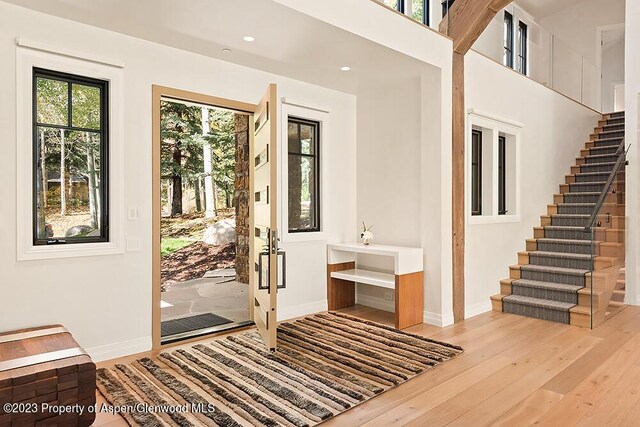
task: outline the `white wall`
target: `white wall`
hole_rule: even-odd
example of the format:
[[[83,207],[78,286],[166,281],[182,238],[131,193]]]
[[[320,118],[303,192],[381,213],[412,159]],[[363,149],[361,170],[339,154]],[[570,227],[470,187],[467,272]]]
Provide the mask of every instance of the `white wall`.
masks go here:
[[[570,173],[570,169],[589,135],[597,124],[599,114],[512,71],[474,52],[470,52],[465,59],[465,96],[466,108],[507,121],[522,124],[520,139],[520,174],[521,184],[519,190],[521,194],[520,221],[512,223],[469,224],[469,217],[467,213],[465,264],[466,286],[465,290],[466,316],[470,317],[492,308],[488,297],[499,292],[499,281],[509,275],[508,265],[517,264],[517,252],[525,250],[525,239],[533,237],[533,227],[540,225],[540,215],[546,214],[546,205],[553,203],[553,195],[559,191],[559,184],[564,182],[564,175]],[[468,200],[466,206],[468,210],[470,205]]]
[[[421,76],[404,81],[391,80],[386,86],[366,88],[358,93],[357,180],[357,214],[359,226],[363,221],[372,226],[376,242],[393,245],[423,247],[425,271],[424,289],[425,295],[424,318],[426,322],[442,326],[451,322],[451,315],[443,312],[442,302],[443,294],[450,299],[449,271],[451,266],[442,264],[450,250],[450,228],[443,224],[442,203],[450,203],[450,190],[443,195],[442,186],[450,172],[449,163],[442,163],[442,152],[450,149],[440,150],[440,90],[441,78],[439,69],[426,66]],[[384,289],[359,284],[357,297],[363,304],[393,311],[393,300]],[[379,257],[359,257],[359,263],[370,268],[392,269],[392,265],[385,264]]]
[[[596,52],[597,44],[596,27],[623,23],[625,18],[625,0],[585,0],[561,11],[538,20],[539,25],[548,31],[554,34],[566,43],[572,49],[576,51],[592,64],[596,65]]]
[[[453,323],[452,295],[451,216],[452,41],[443,36],[389,10],[370,0],[274,0],[287,6],[429,64],[419,81],[393,83],[393,77],[389,76],[389,84],[378,88],[362,88],[358,94],[358,221],[365,220],[373,224],[377,242],[422,246],[425,254],[425,322],[443,326]],[[386,112],[408,126],[394,131],[390,121],[376,120]],[[379,183],[384,189],[397,188],[397,192],[384,194],[382,205],[379,195],[375,193],[373,183]],[[381,296],[379,292],[370,290],[369,295]],[[396,166],[389,160],[391,156],[399,162]],[[376,147],[376,152],[366,152],[369,147]]]
[[[624,83],[625,79],[624,65],[625,63],[625,46],[624,39],[620,39],[615,42],[608,45],[602,50],[602,69],[601,90],[602,112],[609,112],[615,111],[614,104],[614,84],[619,83]]]
[[[142,250],[118,255],[70,259],[16,262],[16,207],[13,202],[0,205],[0,263],[3,279],[0,285],[0,300],[3,304],[0,320],[0,331],[51,323],[62,323],[98,360],[149,349],[151,344],[151,210],[151,84],[158,84],[256,104],[270,82],[279,84],[279,96],[289,97],[297,102],[329,109],[332,134],[324,164],[331,172],[324,192],[330,195],[332,208],[325,222],[328,240],[343,241],[353,237],[356,213],[355,196],[356,102],[353,96],[167,47],[35,12],[0,2],[0,94],[0,140],[4,141],[0,169],[0,179],[4,184],[4,200],[16,200],[16,93],[15,40],[18,36],[81,52],[86,52],[125,62],[124,189],[125,210],[116,214],[123,216],[126,237],[140,239]],[[280,293],[279,303],[283,316],[315,312],[326,307],[326,254],[324,242],[283,244],[288,253],[288,288]],[[126,208],[136,207],[141,217],[136,220],[126,220]]]
[[[629,162],[626,172],[626,206],[627,222],[626,293],[625,302],[632,304],[640,304],[640,214],[640,169],[639,165],[640,157],[639,153],[640,133],[640,3],[636,1],[628,1],[626,7],[625,58],[626,56],[625,73],[626,78],[625,87],[625,124],[626,144],[631,147],[627,158]]]

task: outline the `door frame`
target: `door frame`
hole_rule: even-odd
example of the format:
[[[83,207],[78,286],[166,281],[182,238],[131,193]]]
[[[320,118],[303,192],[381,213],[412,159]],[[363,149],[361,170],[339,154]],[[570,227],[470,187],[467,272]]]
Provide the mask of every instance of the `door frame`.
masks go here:
[[[249,143],[252,144],[253,134],[251,125],[257,105],[163,86],[157,85],[152,85],[152,326],[152,350],[158,350],[176,343],[161,344],[161,310],[160,306],[161,296],[161,202],[161,187],[160,183],[161,169],[161,137],[160,133],[161,113],[161,101],[162,97],[202,104],[214,107],[219,107],[249,114],[250,118],[249,132]],[[251,306],[252,296],[250,291],[247,302],[251,320],[253,316],[253,311]],[[250,225],[253,225],[253,207],[251,202],[249,207]],[[249,263],[250,267],[254,264],[252,248],[250,246],[249,257]],[[202,335],[191,339],[185,339],[182,343],[202,339]],[[253,185],[250,177],[250,187]],[[254,191],[250,188],[250,195]],[[251,245],[253,239],[249,239]]]

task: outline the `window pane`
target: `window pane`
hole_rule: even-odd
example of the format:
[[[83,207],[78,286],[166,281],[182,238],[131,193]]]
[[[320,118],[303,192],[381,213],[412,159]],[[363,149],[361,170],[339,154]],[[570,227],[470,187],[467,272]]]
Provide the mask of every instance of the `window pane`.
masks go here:
[[[398,1],[400,0],[384,0],[381,2],[390,7],[394,9],[398,9]]]
[[[101,237],[101,194],[100,171],[101,167],[100,134],[89,132],[80,132],[42,127],[37,127],[37,140],[36,203],[37,239],[57,238],[61,239],[68,238]]]
[[[37,119],[39,123],[66,126],[68,125],[68,83],[56,80],[44,78],[37,78]]]
[[[289,215],[289,230],[299,230],[318,229],[317,224],[315,200],[315,196],[317,191],[315,175],[316,171],[315,158],[291,154],[290,153],[288,165],[288,185],[289,203],[288,207]]]
[[[482,134],[478,131],[473,131],[472,136],[472,167],[471,175],[472,183],[471,181],[472,202],[471,200],[472,215],[482,215]]]
[[[423,0],[412,0],[412,11],[413,19],[414,19],[419,22],[427,24],[424,21],[424,5],[425,1]]]
[[[303,154],[315,154],[314,150],[315,140],[315,133],[316,127],[312,125],[300,124],[300,152]]]
[[[294,122],[289,122],[288,127],[288,147],[289,153],[300,153],[300,141],[299,128],[299,124]]]
[[[77,84],[72,84],[72,124],[74,127],[100,130],[100,88]]]

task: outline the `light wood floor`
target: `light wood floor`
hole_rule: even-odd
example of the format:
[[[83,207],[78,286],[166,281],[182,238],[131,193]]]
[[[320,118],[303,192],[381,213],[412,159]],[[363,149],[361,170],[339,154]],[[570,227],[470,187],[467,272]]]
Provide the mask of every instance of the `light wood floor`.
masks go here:
[[[450,425],[459,426],[503,425],[510,426],[537,424],[547,426],[600,426],[607,425],[636,426],[640,424],[640,307],[628,307],[594,330],[590,330],[497,312],[489,312],[444,329],[426,325],[413,326],[410,331],[464,346],[465,353],[327,422],[322,426],[389,426],[393,425],[432,426]],[[394,321],[392,314],[361,306],[342,311],[390,324]],[[104,426],[127,425],[117,417],[99,416],[95,425]]]

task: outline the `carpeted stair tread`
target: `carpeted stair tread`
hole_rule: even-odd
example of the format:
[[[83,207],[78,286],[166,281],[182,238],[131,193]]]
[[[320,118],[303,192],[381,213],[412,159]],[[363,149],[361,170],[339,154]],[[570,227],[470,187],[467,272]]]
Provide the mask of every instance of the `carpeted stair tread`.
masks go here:
[[[537,265],[528,264],[521,266],[521,270],[540,272],[546,272],[558,274],[562,274],[574,276],[583,276],[587,274],[590,270],[581,269],[577,269],[562,267],[543,266]]]
[[[546,257],[551,258],[560,258],[582,260],[589,260],[591,256],[590,254],[580,254],[561,252],[536,251],[535,251],[528,252],[530,256]]]
[[[607,181],[606,180],[604,181],[584,182],[579,182],[568,184],[572,187],[590,186],[595,185],[605,185]]]
[[[524,296],[516,295],[510,295],[503,298],[503,302],[509,302],[524,305],[561,311],[568,311],[577,304],[567,303]]]
[[[512,285],[516,285],[533,288],[553,291],[577,293],[579,290],[584,288],[584,286],[564,284],[560,283],[546,282],[532,280],[522,279],[518,279],[513,281]]]
[[[556,244],[578,245],[591,246],[591,240],[584,241],[586,240],[568,239],[546,238],[540,238],[536,240],[539,241],[537,242]],[[593,243],[602,243],[597,241]]]
[[[556,226],[550,225],[552,226],[546,226],[543,228],[547,229],[556,230],[567,231],[571,231],[584,230],[585,227],[581,226]],[[594,230],[598,230],[603,228],[602,227],[594,227]]]
[[[581,219],[585,218],[589,218],[591,216],[588,214],[552,214],[551,217],[571,218]]]

